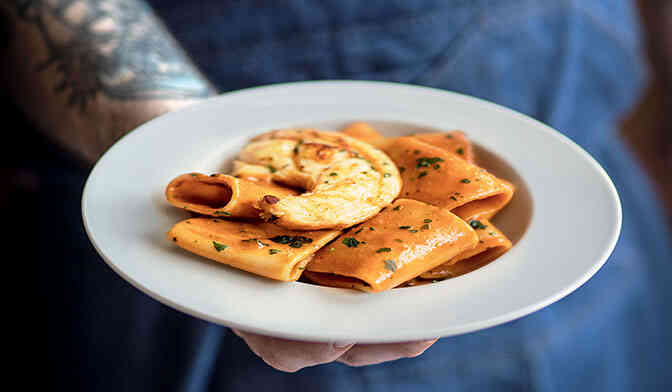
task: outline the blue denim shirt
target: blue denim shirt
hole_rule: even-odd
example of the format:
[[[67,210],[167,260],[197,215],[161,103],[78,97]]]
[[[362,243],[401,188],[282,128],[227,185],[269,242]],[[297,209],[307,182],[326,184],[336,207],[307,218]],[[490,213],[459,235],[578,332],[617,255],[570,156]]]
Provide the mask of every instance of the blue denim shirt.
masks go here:
[[[622,236],[612,256],[595,277],[563,300],[522,319],[479,332],[440,340],[421,357],[356,369],[337,363],[304,369],[296,374],[281,373],[267,366],[227,329],[182,315],[137,294],[129,294],[122,327],[128,329],[115,343],[89,343],[100,351],[101,368],[108,362],[117,376],[100,382],[100,390],[117,385],[132,390],[160,385],[162,390],[205,391],[451,391],[512,390],[559,391],[576,390],[605,391],[661,390],[672,385],[672,374],[666,367],[672,355],[671,313],[665,309],[672,299],[672,254],[661,208],[646,178],[617,136],[617,121],[637,99],[646,76],[634,7],[627,0],[371,0],[277,1],[247,0],[153,1],[157,11],[202,69],[223,92],[269,83],[317,79],[371,79],[426,85],[474,95],[521,111],[558,129],[590,152],[610,174],[622,198],[624,217]],[[590,216],[576,217],[579,224],[591,225]]]

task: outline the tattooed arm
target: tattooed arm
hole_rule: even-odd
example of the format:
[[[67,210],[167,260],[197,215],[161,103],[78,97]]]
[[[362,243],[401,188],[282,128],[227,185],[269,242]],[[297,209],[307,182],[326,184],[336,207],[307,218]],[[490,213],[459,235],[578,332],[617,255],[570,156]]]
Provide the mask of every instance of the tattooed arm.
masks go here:
[[[12,0],[3,2],[0,6],[0,37],[0,75],[17,105],[51,138],[89,162],[93,162],[118,138],[136,126],[162,113],[182,107],[214,93],[214,89],[189,60],[146,4],[138,0]]]

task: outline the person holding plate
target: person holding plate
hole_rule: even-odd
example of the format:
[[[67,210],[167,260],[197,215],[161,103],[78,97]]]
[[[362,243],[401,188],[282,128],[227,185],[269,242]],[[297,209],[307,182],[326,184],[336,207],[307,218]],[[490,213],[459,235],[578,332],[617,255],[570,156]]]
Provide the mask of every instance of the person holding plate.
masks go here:
[[[35,256],[42,271],[41,285],[50,313],[48,356],[58,386],[86,390],[362,390],[544,390],[587,389],[616,391],[641,390],[672,384],[663,359],[672,346],[672,340],[662,327],[672,321],[664,306],[672,296],[669,234],[648,182],[614,133],[617,118],[632,105],[645,79],[633,6],[629,1],[551,2],[520,0],[462,2],[425,0],[381,2],[335,1],[201,1],[197,2],[120,0],[19,0],[2,3],[3,79],[14,104],[30,121],[22,127],[39,129],[51,142],[90,165],[121,136],[157,115],[192,104],[217,93],[264,84],[311,79],[373,79],[425,85],[479,96],[530,115],[557,128],[593,154],[612,177],[623,198],[624,222],[621,240],[609,262],[588,284],[559,303],[521,320],[468,335],[429,341],[366,345],[355,342],[301,343],[232,330],[186,316],[158,304],[117,279],[97,258],[80,227],[78,195],[85,173],[67,163],[72,159],[52,154],[53,145],[41,145],[37,136],[24,136],[35,151],[26,152],[28,157],[49,157],[34,182],[50,200],[39,200],[45,211],[34,218],[64,225],[59,231],[40,228],[40,246],[50,250]],[[11,206],[25,214],[37,213],[20,200]],[[589,225],[591,217],[576,217]]]

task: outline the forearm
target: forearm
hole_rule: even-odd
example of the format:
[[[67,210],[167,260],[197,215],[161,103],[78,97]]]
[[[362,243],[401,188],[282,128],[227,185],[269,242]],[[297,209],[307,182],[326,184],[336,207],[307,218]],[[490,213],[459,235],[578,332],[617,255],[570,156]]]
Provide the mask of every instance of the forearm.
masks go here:
[[[7,20],[8,44],[3,50],[0,67],[4,84],[19,107],[35,122],[36,126],[54,140],[89,162],[93,162],[118,138],[138,125],[162,113],[182,107],[213,94],[214,90],[182,51],[144,2],[133,0],[57,0],[53,1],[29,0],[2,2],[2,12]]]

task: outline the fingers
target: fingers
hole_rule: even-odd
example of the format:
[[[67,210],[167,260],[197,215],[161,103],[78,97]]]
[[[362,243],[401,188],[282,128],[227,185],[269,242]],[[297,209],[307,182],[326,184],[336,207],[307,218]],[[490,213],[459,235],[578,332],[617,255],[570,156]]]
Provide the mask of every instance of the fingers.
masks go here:
[[[391,361],[402,358],[410,358],[418,356],[438,340],[434,339],[432,340],[402,343],[380,344],[358,344],[345,352],[337,361],[352,366],[362,366],[376,364],[384,362]]]
[[[354,344],[315,343],[294,341],[276,338],[255,334],[233,329],[233,332],[244,340],[252,351],[275,369],[287,372],[295,372],[305,367],[331,362],[335,360],[341,356],[351,348]]]

